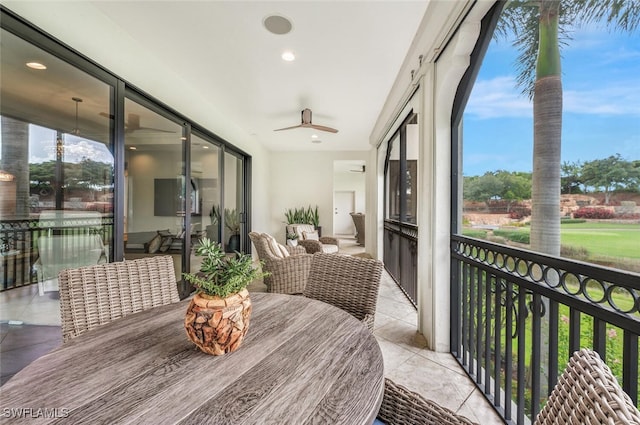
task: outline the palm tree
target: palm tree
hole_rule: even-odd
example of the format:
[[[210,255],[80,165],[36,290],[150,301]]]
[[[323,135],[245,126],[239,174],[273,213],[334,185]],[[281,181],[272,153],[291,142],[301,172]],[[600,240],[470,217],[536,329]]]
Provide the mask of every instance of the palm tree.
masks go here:
[[[536,251],[556,256],[560,255],[560,192],[562,105],[561,47],[571,39],[568,28],[593,23],[603,23],[612,28],[630,32],[636,29],[640,20],[640,0],[513,0],[507,3],[496,31],[497,36],[515,35],[514,45],[518,50],[517,67],[518,71],[517,82],[523,93],[533,100],[534,137],[532,195],[531,248]]]

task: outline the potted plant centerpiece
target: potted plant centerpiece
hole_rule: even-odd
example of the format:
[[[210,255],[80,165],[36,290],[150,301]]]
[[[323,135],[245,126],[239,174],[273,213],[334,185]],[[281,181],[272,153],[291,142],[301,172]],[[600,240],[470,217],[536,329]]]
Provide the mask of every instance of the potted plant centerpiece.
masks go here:
[[[253,267],[251,256],[237,252],[232,256],[227,256],[219,244],[205,237],[199,241],[194,254],[203,257],[199,273],[184,273],[183,277],[197,288],[196,293],[189,304],[185,318],[185,327],[188,337],[205,353],[219,355],[236,350],[240,346],[249,326],[251,310],[251,301],[246,287],[254,280],[268,275],[259,269]]]

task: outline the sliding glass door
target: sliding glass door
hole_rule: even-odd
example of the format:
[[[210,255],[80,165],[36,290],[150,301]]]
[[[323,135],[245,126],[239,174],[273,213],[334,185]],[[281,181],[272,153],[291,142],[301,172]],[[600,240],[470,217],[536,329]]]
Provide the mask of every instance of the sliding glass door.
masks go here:
[[[57,274],[62,268],[75,267],[109,261],[113,256],[114,156],[111,122],[104,117],[111,114],[114,95],[114,87],[56,57],[3,29],[0,38],[2,43],[0,125],[0,289],[6,289],[38,282],[41,294],[57,288]]]

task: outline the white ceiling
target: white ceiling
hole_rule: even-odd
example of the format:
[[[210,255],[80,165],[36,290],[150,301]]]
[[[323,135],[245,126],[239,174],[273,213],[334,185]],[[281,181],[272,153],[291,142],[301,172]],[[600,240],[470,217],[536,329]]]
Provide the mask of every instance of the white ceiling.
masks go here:
[[[85,2],[78,17],[65,17],[69,23],[73,18],[81,20],[85,29],[95,21],[96,28],[108,20],[134,42],[143,57],[152,57],[215,104],[226,117],[249,135],[273,150],[368,150],[371,132],[424,14],[428,1],[418,1],[190,1],[119,1]],[[335,135],[306,128],[274,133],[273,129],[300,124],[300,113],[303,108],[313,109],[313,123],[340,129]],[[264,29],[263,20],[271,14],[283,15],[292,21],[293,29],[288,35],[275,35]],[[285,50],[292,50],[296,55],[295,62],[284,62],[279,55]],[[117,53],[117,46],[105,35],[103,47]],[[82,33],[77,33],[77,40],[63,39],[70,46],[81,45]],[[20,13],[20,3],[4,2],[11,8]],[[311,143],[311,134],[318,134],[322,144]],[[42,2],[41,7],[50,7],[51,2]]]

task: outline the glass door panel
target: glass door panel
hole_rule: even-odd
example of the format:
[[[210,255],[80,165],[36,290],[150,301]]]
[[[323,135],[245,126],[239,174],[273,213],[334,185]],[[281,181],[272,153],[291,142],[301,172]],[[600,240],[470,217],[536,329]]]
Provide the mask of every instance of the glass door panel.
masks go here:
[[[244,193],[243,168],[244,163],[242,158],[235,156],[225,151],[224,158],[224,226],[223,239],[226,252],[243,251],[245,247],[243,245],[245,237],[243,237],[247,232],[245,228]]]
[[[127,98],[125,102],[125,180],[124,255],[125,259],[133,259],[151,255],[173,255],[177,281],[181,280],[183,247],[185,241],[190,242],[190,229],[185,229],[185,211],[198,210],[199,203],[186,202],[183,153],[183,126],[178,124],[142,105]]]
[[[0,35],[2,55],[0,79],[0,213],[0,290],[38,282],[40,293],[57,289],[57,274],[62,268],[77,267],[109,261],[112,257],[114,182],[113,136],[109,118],[113,101],[113,87],[36,47],[3,29]]]

